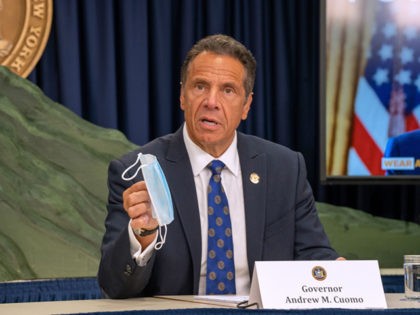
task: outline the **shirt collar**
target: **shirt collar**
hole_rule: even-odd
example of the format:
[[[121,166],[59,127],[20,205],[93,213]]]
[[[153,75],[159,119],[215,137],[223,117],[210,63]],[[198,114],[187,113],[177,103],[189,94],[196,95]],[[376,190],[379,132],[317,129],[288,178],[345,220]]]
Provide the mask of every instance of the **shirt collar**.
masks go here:
[[[215,159],[214,157],[203,150],[191,140],[186,127],[186,124],[184,124],[183,129],[183,137],[189,157],[193,172],[194,176],[197,176],[211,161]],[[240,168],[239,157],[237,149],[237,134],[235,130],[235,134],[232,142],[228,148],[218,159],[224,163],[226,167],[234,176],[238,176]]]

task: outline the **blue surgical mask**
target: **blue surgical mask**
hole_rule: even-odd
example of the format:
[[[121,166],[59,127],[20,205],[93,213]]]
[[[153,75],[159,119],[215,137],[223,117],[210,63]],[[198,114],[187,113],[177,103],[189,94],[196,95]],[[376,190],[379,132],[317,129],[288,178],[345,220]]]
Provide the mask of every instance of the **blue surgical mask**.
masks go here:
[[[165,242],[167,229],[166,225],[172,222],[174,218],[173,209],[173,205],[169,188],[164,174],[157,159],[154,155],[139,153],[135,162],[124,171],[121,178],[127,181],[134,179],[141,168],[143,176],[151,200],[152,216],[159,222],[159,233],[161,241],[156,243],[155,248],[160,249]],[[139,160],[142,165],[139,165],[135,173],[130,177],[126,177],[127,173],[138,164]],[[161,228],[163,225],[165,232],[163,235]]]

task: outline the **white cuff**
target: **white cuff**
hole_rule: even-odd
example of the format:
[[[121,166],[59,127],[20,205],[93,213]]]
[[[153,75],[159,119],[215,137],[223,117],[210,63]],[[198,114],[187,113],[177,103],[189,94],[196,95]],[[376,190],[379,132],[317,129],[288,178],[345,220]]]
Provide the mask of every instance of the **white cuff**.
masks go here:
[[[137,265],[141,266],[145,266],[153,254],[155,243],[156,245],[158,234],[153,241],[148,247],[143,250],[141,245],[137,239],[131,227],[131,219],[128,226],[129,239],[130,243],[130,251],[132,258],[136,261]]]

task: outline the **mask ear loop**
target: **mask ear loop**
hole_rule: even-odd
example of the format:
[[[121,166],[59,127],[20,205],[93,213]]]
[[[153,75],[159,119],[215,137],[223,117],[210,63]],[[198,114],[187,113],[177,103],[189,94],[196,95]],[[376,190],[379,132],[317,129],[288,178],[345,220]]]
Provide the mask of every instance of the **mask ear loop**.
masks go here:
[[[160,225],[159,224],[158,239],[160,238],[160,241],[157,242],[154,247],[156,251],[157,250],[160,250],[162,248],[166,241],[167,229],[167,224],[163,225],[164,229],[164,234],[162,231],[162,226]]]
[[[144,165],[140,165],[137,169],[133,176],[129,177],[126,177],[126,175],[132,168],[136,166],[136,164],[140,162],[140,158],[142,154],[143,153],[139,153],[135,162],[131,165],[122,173],[121,178],[126,181],[129,181],[135,178],[138,174],[140,170],[143,166]]]

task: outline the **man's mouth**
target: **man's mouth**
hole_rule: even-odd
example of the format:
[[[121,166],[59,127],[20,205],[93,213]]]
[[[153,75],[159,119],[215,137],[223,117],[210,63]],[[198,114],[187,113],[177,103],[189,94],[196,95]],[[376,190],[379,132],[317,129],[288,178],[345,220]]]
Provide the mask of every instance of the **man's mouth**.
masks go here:
[[[212,120],[204,119],[201,120],[204,124],[212,126],[216,126],[217,124],[217,122]]]

